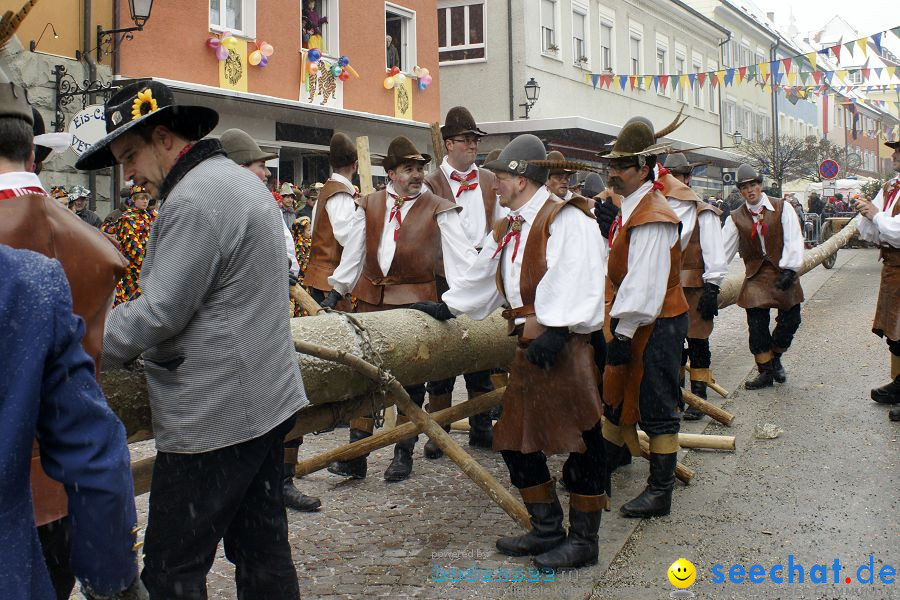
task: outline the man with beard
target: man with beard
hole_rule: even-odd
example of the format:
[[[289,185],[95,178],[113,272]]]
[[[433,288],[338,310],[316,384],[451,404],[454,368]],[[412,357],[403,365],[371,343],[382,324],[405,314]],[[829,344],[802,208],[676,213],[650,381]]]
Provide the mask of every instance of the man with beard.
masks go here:
[[[775,382],[784,383],[788,379],[780,358],[790,345],[801,321],[801,303],[804,297],[796,272],[803,263],[804,237],[797,215],[783,200],[768,197],[762,190],[762,179],[753,167],[742,163],[737,172],[737,186],[745,203],[732,211],[722,230],[727,264],[739,249],[746,268],[745,278],[737,299],[737,304],[746,310],[749,329],[749,345],[759,372],[757,376],[745,383],[745,388],[751,390],[772,386]],[[773,307],[778,311],[775,329],[770,332],[770,311]]]
[[[680,428],[678,375],[683,344],[688,329],[687,304],[681,286],[681,249],[678,218],[668,205],[659,182],[654,182],[654,168],[660,148],[656,147],[653,126],[637,119],[624,126],[611,151],[601,157],[609,163],[608,185],[623,197],[620,208],[609,198],[596,205],[595,212],[600,228],[610,247],[606,285],[606,317],[604,324],[607,346],[607,364],[603,376],[604,421],[603,434],[606,445],[607,470],[606,489],[610,492],[610,474],[621,462],[624,452],[641,453],[636,430],[637,423],[649,437],[650,474],[647,487],[638,497],[623,505],[619,511],[626,517],[646,517],[667,515],[670,511],[678,447],[677,435]]]
[[[892,157],[893,167],[897,174],[885,184],[872,201],[858,200],[855,207],[863,216],[859,225],[860,236],[864,239],[879,245],[883,263],[880,290],[872,332],[886,339],[891,353],[891,382],[871,391],[871,397],[876,402],[895,405],[900,403],[900,141],[889,141],[885,143],[893,150]],[[892,421],[900,421],[900,407],[894,406],[888,415]]]
[[[562,200],[567,201],[573,197],[574,193],[569,189],[569,185],[571,176],[576,171],[561,167],[551,167],[546,184],[549,191]],[[554,150],[547,153],[547,160],[564,162],[566,159],[562,153]]]

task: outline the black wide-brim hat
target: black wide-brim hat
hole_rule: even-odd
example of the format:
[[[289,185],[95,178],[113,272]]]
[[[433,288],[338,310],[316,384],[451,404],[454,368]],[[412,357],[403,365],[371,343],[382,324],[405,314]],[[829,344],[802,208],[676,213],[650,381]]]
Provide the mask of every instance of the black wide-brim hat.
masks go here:
[[[446,139],[459,135],[473,135],[477,137],[482,137],[489,134],[479,129],[474,119],[469,110],[461,106],[457,106],[450,109],[445,118],[445,124],[441,128],[442,139]]]
[[[109,148],[111,142],[138,125],[146,123],[164,123],[177,133],[192,141],[201,139],[214,129],[219,119],[217,111],[207,107],[188,105],[176,105],[171,88],[157,81],[144,81],[127,85],[118,90],[105,104],[104,110],[107,135],[95,144],[77,160],[75,167],[80,170],[96,170],[115,165],[116,161]]]
[[[900,150],[900,140],[897,140],[893,141],[887,141],[883,144],[895,150]]]

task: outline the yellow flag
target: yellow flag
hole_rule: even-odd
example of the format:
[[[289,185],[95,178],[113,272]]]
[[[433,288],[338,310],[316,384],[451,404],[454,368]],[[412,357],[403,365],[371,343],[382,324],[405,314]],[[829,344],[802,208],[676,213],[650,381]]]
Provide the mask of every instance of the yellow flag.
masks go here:
[[[796,73],[794,72],[790,72],[788,73],[787,74],[787,78],[789,85],[793,86],[795,82],[796,77]]]
[[[846,69],[841,69],[836,71],[836,74],[838,78],[842,80],[846,79],[846,78],[848,74],[848,70]]]
[[[236,45],[234,49],[228,48],[229,56],[225,61],[219,61],[219,84],[221,88],[237,91],[247,92],[248,88],[248,77],[247,44],[246,40],[239,40],[235,39]]]
[[[683,88],[688,88],[690,85],[690,83],[688,75],[684,74],[679,77],[679,85]]]
[[[811,67],[811,70],[816,70],[817,62],[817,52],[812,52],[807,54],[806,53],[806,57],[810,63]]]
[[[896,70],[896,67],[886,67],[886,71],[889,78],[893,78],[895,74]]]
[[[763,81],[765,81],[769,73],[769,62],[763,62],[759,64],[759,73]]]
[[[715,75],[719,83],[719,85],[724,85],[725,74],[725,70],[719,70],[715,72]]]
[[[653,77],[648,75],[644,76],[643,85],[644,89],[649,89],[652,83],[652,81]]]
[[[861,50],[862,52],[863,57],[866,57],[867,53],[867,42],[868,38],[861,38],[857,40],[857,44]]]
[[[413,105],[412,82],[411,78],[405,77],[401,83],[395,83],[394,90],[394,95],[395,117],[409,120],[413,120]]]

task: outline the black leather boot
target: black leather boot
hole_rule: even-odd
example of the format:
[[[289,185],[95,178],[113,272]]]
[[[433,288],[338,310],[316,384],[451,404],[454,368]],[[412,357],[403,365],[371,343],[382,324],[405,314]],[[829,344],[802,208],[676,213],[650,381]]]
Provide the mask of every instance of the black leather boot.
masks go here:
[[[519,490],[529,514],[532,527],[531,531],[519,536],[504,537],[497,540],[496,547],[502,553],[509,556],[522,556],[543,554],[565,542],[566,538],[566,532],[562,525],[564,514],[554,488],[553,480],[541,484]]]
[[[539,569],[552,569],[556,571],[572,569],[597,564],[599,555],[599,545],[598,534],[603,507],[608,503],[605,495],[587,496],[573,493],[570,497],[569,528],[568,535],[564,543],[534,558],[534,564]]]
[[[773,369],[772,373],[774,381],[780,383],[785,383],[787,380],[787,376],[786,371],[781,363],[781,359],[782,353],[775,352],[772,363]]]
[[[691,393],[705,400],[707,399],[707,383],[704,381],[698,381],[690,380]],[[683,413],[683,419],[687,421],[696,421],[702,419],[706,414],[692,406],[688,405]]]
[[[493,427],[490,412],[486,412],[469,417],[469,422],[470,428],[468,445],[474,447],[491,449],[493,445]]]
[[[893,407],[889,412],[889,419],[892,421],[900,421],[900,407]]]
[[[452,393],[435,395],[429,394],[429,399],[426,408],[427,412],[434,413],[451,407],[452,401]],[[436,459],[441,458],[444,454],[438,445],[429,438],[426,442],[424,448],[424,457],[430,459]],[[449,433],[450,429],[450,424],[443,427],[445,431]]]
[[[321,502],[319,498],[308,496],[299,491],[294,484],[294,478],[295,464],[283,464],[283,497],[285,507],[301,512],[313,512],[318,510],[321,506]]]
[[[900,403],[900,374],[893,381],[883,386],[871,390],[871,398],[876,402],[884,404],[895,404]]]
[[[367,458],[368,454],[356,458],[344,461],[334,461],[326,468],[330,473],[355,479],[362,479],[366,477],[367,471]],[[371,436],[373,434],[368,431],[357,429],[351,427],[349,440],[351,443]]]
[[[397,443],[394,448],[394,455],[393,459],[385,471],[384,476],[385,481],[392,482],[401,481],[407,479],[410,475],[412,470],[413,460],[412,454],[416,442],[417,436]]]
[[[647,486],[641,494],[621,507],[620,512],[625,517],[643,518],[669,515],[675,479],[675,469],[677,461],[677,453],[665,454],[650,453],[649,457],[650,467],[650,473]]]
[[[754,390],[774,386],[774,381],[773,368],[774,358],[768,362],[764,363],[758,363],[757,366],[760,374],[744,383],[745,389]]]

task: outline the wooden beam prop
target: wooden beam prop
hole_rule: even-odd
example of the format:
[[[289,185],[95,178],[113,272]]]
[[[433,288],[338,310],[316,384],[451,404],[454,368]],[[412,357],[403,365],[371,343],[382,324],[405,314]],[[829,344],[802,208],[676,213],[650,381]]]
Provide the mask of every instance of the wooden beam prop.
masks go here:
[[[708,382],[707,386],[714,391],[723,398],[727,398],[729,393],[729,392],[716,383],[714,382]]]
[[[364,195],[372,193],[374,189],[372,178],[371,160],[368,136],[360,136],[356,138],[358,160],[359,164],[358,174],[360,183],[360,194]]]
[[[698,434],[678,433],[678,443],[682,448],[701,449],[710,449],[732,451],[736,450],[736,440],[735,436],[727,436]],[[638,430],[639,440],[649,442],[649,438],[645,432]]]
[[[414,422],[409,422],[392,429],[376,433],[366,438],[318,455],[309,459],[298,462],[295,473],[298,477],[323,469],[334,461],[343,461],[350,460],[423,432]],[[485,394],[431,414],[431,418],[438,424],[442,426],[454,421],[483,412],[500,404],[505,388]]]
[[[719,422],[730,427],[735,420],[735,416],[727,411],[717,406],[712,404],[689,391],[685,389],[681,389],[682,397],[687,404],[699,410]]]
[[[386,383],[395,399],[400,410],[415,423],[416,427],[426,434],[471,479],[497,504],[525,530],[531,530],[530,518],[524,506],[483,467],[458,445],[448,433],[430,417],[430,415],[412,401],[399,381],[388,373],[358,357],[341,351],[336,351],[301,341],[295,341],[295,349],[301,353],[311,355],[323,360],[338,362],[348,366],[373,381],[380,382],[387,378]]]
[[[316,315],[322,308],[302,286],[298,284],[291,286],[290,291],[291,296],[295,303],[310,316]]]
[[[435,122],[430,125],[432,141],[433,153],[432,165],[435,167],[439,166],[443,160],[444,156],[444,144],[442,135],[440,129],[441,126],[439,122]]]

